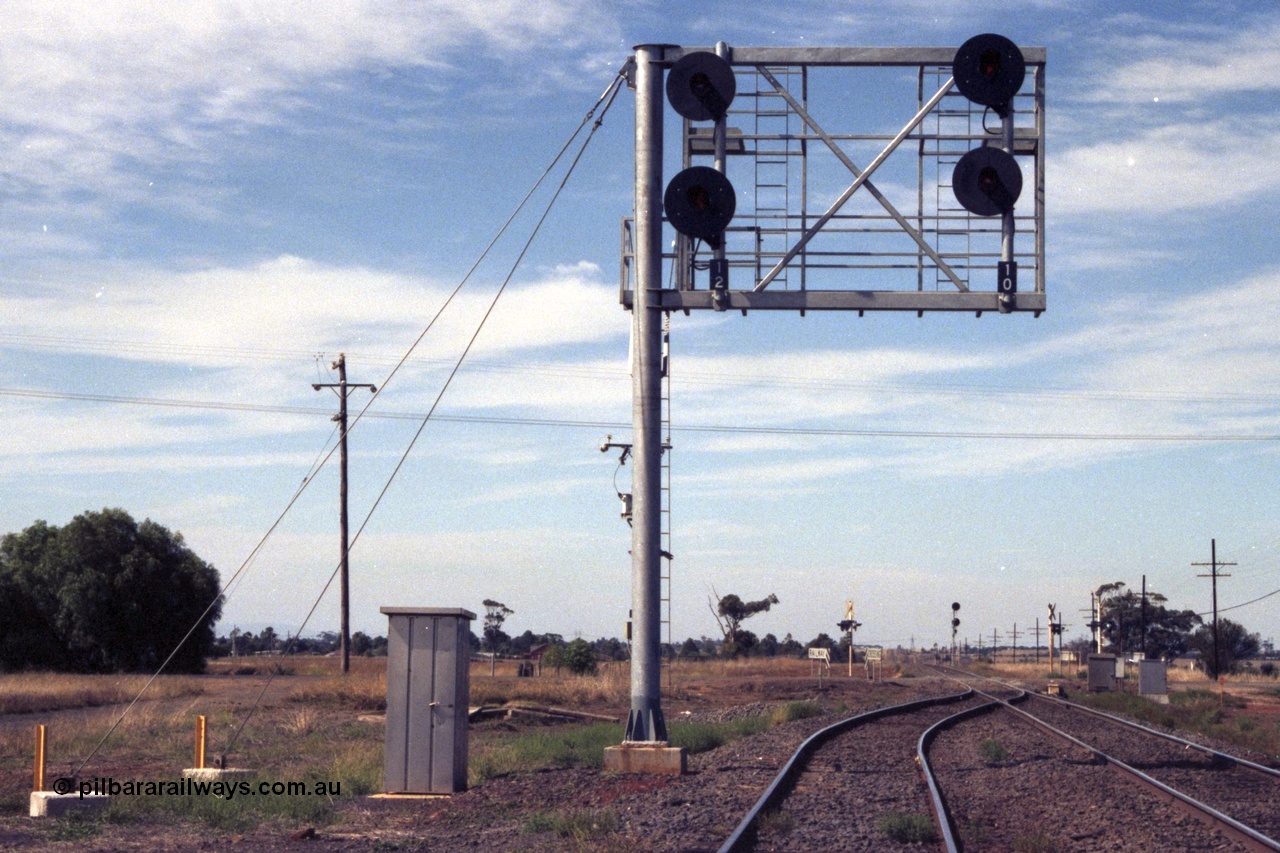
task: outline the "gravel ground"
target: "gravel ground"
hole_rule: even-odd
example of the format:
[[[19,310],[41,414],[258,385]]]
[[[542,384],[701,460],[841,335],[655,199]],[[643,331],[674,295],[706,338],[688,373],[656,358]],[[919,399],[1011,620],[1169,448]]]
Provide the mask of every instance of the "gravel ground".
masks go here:
[[[812,755],[783,806],[761,826],[756,850],[771,853],[814,851],[874,851],[897,847],[880,823],[891,815],[907,815],[924,822],[931,822],[928,793],[915,762],[916,746],[922,732],[937,722],[983,701],[975,698],[928,707],[865,722],[832,738]],[[956,693],[959,689],[951,684],[945,692]]]
[[[1118,772],[1094,761],[1090,753],[1048,734],[1006,711],[987,714],[942,733],[934,743],[929,757],[965,850],[1066,850],[1088,853],[1111,851],[1232,851],[1245,849],[1208,829],[1205,825],[1144,789],[1123,779]]]
[[[1280,838],[1280,779],[1265,776],[1229,762],[1217,760],[1203,752],[1164,739],[1138,733],[1130,729],[1072,709],[1055,702],[1039,699],[1026,706],[1028,711],[1137,769],[1185,793],[1273,838]],[[1234,748],[1226,751],[1239,755],[1240,750]]]

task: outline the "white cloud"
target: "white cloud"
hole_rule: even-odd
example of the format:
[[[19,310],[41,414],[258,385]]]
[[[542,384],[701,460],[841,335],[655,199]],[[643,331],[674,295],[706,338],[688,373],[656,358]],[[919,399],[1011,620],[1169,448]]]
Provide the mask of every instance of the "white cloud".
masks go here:
[[[810,427],[936,435],[877,439],[873,447],[857,437],[767,435],[681,436],[680,445],[715,454],[716,473],[699,475],[692,481],[720,491],[742,483],[766,484],[771,491],[803,492],[862,468],[897,471],[913,478],[998,476],[1011,471],[1060,469],[1190,444],[1194,436],[1273,435],[1280,431],[1274,389],[1280,385],[1280,364],[1266,317],[1280,317],[1280,273],[1272,272],[1180,298],[1155,292],[1135,298],[1088,326],[1022,346],[1003,346],[995,356],[929,349],[873,352],[769,353],[756,358],[681,360],[680,367],[700,380],[680,390],[678,408],[682,422],[781,429]],[[1017,437],[1019,436],[1135,436],[1107,441]],[[1004,438],[962,438],[959,434],[996,435]],[[1016,374],[1017,381],[1004,388],[999,383]]]
[[[8,397],[15,413],[4,453],[11,471],[35,472],[55,462],[60,473],[187,472],[276,466],[304,472],[329,425],[286,411],[255,411],[253,407],[324,409],[333,403],[331,394],[316,395],[309,383],[337,380],[326,369],[338,351],[349,353],[350,381],[383,384],[390,371],[444,302],[445,289],[420,278],[283,256],[248,267],[202,269],[177,273],[135,266],[37,293],[0,292],[2,313],[13,318],[2,343],[36,360],[51,351],[83,357],[86,367],[51,384],[32,383],[24,390],[208,403],[211,410],[136,405],[119,408],[113,429],[102,430],[103,403],[57,400]],[[441,415],[499,408],[519,416],[628,420],[630,385],[626,362],[627,316],[593,264],[552,269],[538,280],[511,287],[494,312],[480,342],[438,410]],[[480,293],[464,292],[374,404],[373,414],[421,415],[427,412],[492,297],[479,283]],[[371,420],[358,426],[362,434],[378,429],[365,453],[399,449],[408,437],[400,421]],[[605,342],[617,352],[615,358],[590,358],[578,346]],[[284,440],[286,449],[245,450],[247,441]],[[352,395],[353,420],[370,396]]]
[[[391,2],[208,0],[174,3],[151,0],[104,0],[92,3],[19,3],[6,6],[0,67],[9,93],[0,106],[0,134],[8,154],[1,169],[20,186],[66,191],[85,189],[125,191],[131,174],[142,164],[153,169],[169,162],[197,163],[214,156],[212,142],[247,127],[282,123],[286,114],[310,96],[308,90],[332,75],[351,70],[445,65],[456,50],[479,51],[510,62],[526,61],[528,44],[556,50],[578,47],[614,29],[595,4],[577,2],[529,4],[506,0],[481,4],[451,0]]]
[[[677,367],[676,424],[955,433],[1186,435],[1278,431],[1271,390],[1280,385],[1280,364],[1263,317],[1280,316],[1280,273],[1272,272],[1181,299],[1151,294],[1078,331],[998,350],[936,348],[801,352],[782,348],[751,356],[681,355]],[[245,269],[200,271],[167,282],[158,274],[127,276],[103,286],[102,298],[86,292],[70,306],[60,300],[6,300],[7,315],[20,318],[15,333],[93,339],[138,370],[116,365],[96,383],[114,394],[324,407],[307,383],[315,380],[306,353],[348,346],[364,350],[352,380],[381,382],[388,366],[440,301],[440,290],[420,280],[283,258]],[[624,357],[627,314],[614,305],[612,289],[593,283],[594,269],[574,267],[513,290],[508,312],[494,316],[493,347],[464,369],[439,412],[446,415],[496,409],[518,417],[629,421],[631,390]],[[1029,463],[1060,468],[1151,448],[1151,442],[1005,441],[999,454],[990,454],[991,441],[902,437],[870,454],[848,437],[693,433],[679,442],[715,456],[725,469],[702,480],[717,489],[743,479],[799,491],[872,465],[928,477],[1003,472]],[[129,455],[134,448],[150,448],[145,466],[154,470],[200,470],[227,463],[225,447],[249,437],[315,431],[315,424],[287,413],[221,412],[174,418],[174,410],[134,407],[116,431],[101,433],[98,408],[43,402],[26,405],[10,432],[9,450],[33,464],[60,456],[69,470],[117,471],[141,464]],[[374,412],[425,413],[468,330],[458,319],[389,388]],[[237,466],[287,465],[301,471],[309,461],[294,449],[237,456]],[[595,358],[578,346],[558,349],[559,337],[577,344],[602,343],[616,350],[616,357]],[[992,385],[1011,372],[1038,377],[1036,387]],[[515,444],[503,464],[534,459],[534,447]],[[155,387],[138,388],[158,365],[166,367]],[[172,369],[189,366],[205,376],[193,383]],[[462,311],[475,319],[483,305],[478,297]],[[787,458],[802,445],[808,458]],[[1127,319],[1140,310],[1143,323]]]
[[[1182,211],[1211,209],[1236,204],[1280,188],[1280,176],[1272,166],[1273,152],[1280,149],[1280,128],[1272,117],[1166,125],[1131,136],[1071,148],[1049,157],[1046,193],[1051,214],[1081,215],[1096,213],[1144,213],[1156,216]]]
[[[604,283],[601,269],[594,263],[584,262],[576,265],[559,267],[532,284],[508,289],[497,304],[477,344],[478,354],[493,349],[505,350],[549,346],[566,346],[597,341],[627,334],[630,315],[619,306],[617,289]]]
[[[1170,36],[1152,35],[1142,38],[1125,37],[1111,48],[1113,55],[1133,60],[1120,63],[1115,71],[1098,79],[1091,78],[1088,99],[1097,102],[1130,103],[1180,103],[1200,101],[1237,93],[1257,93],[1280,89],[1280,22],[1261,20],[1241,27],[1234,21],[1228,29],[1209,33],[1202,29]]]
[[[224,367],[258,354],[292,355],[358,349],[385,360],[401,356],[444,303],[448,291],[438,283],[417,277],[358,267],[336,267],[288,255],[245,267],[213,267],[183,273],[145,267],[105,273],[99,278],[32,295],[12,293],[0,296],[15,319],[6,331],[36,340],[53,336],[67,343],[97,341],[101,351],[118,357],[202,367]],[[614,339],[627,333],[627,320],[611,287],[599,281],[599,269],[590,264],[554,270],[541,280],[509,288],[490,317],[476,350],[477,355]],[[477,282],[461,294],[429,334],[422,357],[443,353],[455,356],[473,333],[495,291]]]
[[[1135,213],[1159,216],[1186,211],[1213,211],[1225,205],[1235,205],[1280,188],[1270,154],[1280,147],[1280,126],[1271,110],[1257,108],[1280,88],[1280,22],[1272,15],[1261,15],[1224,26],[1199,26],[1154,13],[1151,17],[1118,16],[1080,59],[1087,64],[1087,73],[1068,79],[1065,100],[1050,100],[1050,144],[1048,166],[1047,206],[1051,214]]]

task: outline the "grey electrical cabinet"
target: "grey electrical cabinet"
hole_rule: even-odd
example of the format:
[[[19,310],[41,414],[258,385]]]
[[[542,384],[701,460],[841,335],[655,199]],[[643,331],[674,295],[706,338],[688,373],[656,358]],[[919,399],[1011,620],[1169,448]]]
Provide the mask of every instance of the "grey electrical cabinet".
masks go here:
[[[1164,660],[1155,659],[1139,661],[1139,694],[1143,696],[1166,696],[1168,692],[1167,685],[1167,665]]]
[[[476,614],[463,609],[382,607],[381,612],[389,617],[384,788],[387,793],[449,794],[467,789],[467,763],[470,642],[470,624]]]
[[[1088,692],[1109,692],[1113,690],[1116,676],[1116,655],[1090,654],[1088,658]]]

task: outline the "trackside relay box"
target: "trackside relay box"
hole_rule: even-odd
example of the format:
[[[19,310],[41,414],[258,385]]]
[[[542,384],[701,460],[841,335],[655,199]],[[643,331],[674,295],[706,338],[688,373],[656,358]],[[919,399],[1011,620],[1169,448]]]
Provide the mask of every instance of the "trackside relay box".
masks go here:
[[[468,702],[469,698],[470,624],[477,615],[464,609],[382,607],[381,612],[389,617],[384,790],[391,794],[449,794],[467,789]]]

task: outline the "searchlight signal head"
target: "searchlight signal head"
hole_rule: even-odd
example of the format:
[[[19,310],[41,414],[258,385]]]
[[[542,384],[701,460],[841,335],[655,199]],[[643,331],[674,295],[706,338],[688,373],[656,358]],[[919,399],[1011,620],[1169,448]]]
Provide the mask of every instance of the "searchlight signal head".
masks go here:
[[[736,79],[732,68],[727,60],[713,53],[701,50],[683,55],[672,67],[666,79],[666,93],[673,108],[683,117],[693,121],[723,121],[736,94]]]
[[[724,231],[732,219],[736,209],[736,194],[730,181],[719,171],[705,166],[695,166],[683,170],[671,179],[664,194],[664,209],[668,219],[677,231],[689,237],[702,240],[714,248],[721,244]]]
[[[1010,104],[1024,81],[1026,70],[1025,60],[1021,51],[1010,39],[997,34],[988,33],[972,37],[959,48],[953,60],[953,78],[958,89],[970,101],[993,109],[1002,117],[1007,114]]]
[[[1022,189],[1023,180],[1021,171],[1013,155],[999,148],[984,146],[969,151],[958,161],[953,172],[952,186],[957,201],[969,212],[979,216],[998,216],[1012,211]]]

